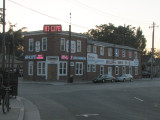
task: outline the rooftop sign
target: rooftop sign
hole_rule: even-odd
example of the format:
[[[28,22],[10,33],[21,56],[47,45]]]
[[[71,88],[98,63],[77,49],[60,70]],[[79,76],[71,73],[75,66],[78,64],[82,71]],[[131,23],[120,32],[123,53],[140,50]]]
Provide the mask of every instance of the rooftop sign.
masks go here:
[[[44,25],[43,27],[43,31],[46,32],[61,32],[62,31],[62,27],[63,26],[59,25],[55,24],[57,25]]]

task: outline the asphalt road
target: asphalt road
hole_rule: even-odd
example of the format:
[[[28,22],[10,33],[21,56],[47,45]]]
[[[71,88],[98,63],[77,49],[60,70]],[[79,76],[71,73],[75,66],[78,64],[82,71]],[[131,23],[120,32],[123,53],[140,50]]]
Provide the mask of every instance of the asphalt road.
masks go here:
[[[19,95],[28,99],[34,103],[38,107],[41,116],[41,120],[160,120],[160,80],[144,80],[146,81],[123,82],[96,84],[91,83],[89,84],[64,85],[57,85],[41,84],[19,84]]]

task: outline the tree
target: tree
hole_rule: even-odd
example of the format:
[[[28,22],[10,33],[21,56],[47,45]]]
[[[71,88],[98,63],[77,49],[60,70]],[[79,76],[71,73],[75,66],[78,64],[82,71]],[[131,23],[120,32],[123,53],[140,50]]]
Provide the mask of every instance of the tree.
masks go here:
[[[137,49],[143,52],[144,52],[144,51],[146,44],[146,40],[141,29],[140,30],[140,26],[136,31],[135,27],[131,27],[130,25],[126,26],[120,26],[116,27],[112,24],[110,22],[107,26],[107,24],[103,24],[99,26],[96,26],[96,29],[90,29],[87,34],[92,38],[96,39],[100,41],[116,44],[121,45],[129,46]]]
[[[5,33],[6,47],[6,54],[11,54],[12,56],[13,52],[13,46],[15,51],[15,56],[19,58],[19,59],[23,59],[24,58],[23,54],[24,56],[23,52],[24,54],[24,38],[22,33],[26,28],[24,27],[16,31],[13,30],[13,27],[15,27],[15,25],[11,25],[11,23],[9,23],[10,26],[8,31]],[[2,34],[0,34],[0,41],[2,41]]]

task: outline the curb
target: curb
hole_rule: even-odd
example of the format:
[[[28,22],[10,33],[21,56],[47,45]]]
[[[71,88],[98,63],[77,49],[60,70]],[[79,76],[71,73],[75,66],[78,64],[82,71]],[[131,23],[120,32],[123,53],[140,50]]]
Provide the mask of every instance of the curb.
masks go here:
[[[20,106],[20,111],[18,116],[18,120],[23,120],[24,116],[24,105],[22,104],[22,100],[23,98],[17,96],[16,98],[19,102]]]

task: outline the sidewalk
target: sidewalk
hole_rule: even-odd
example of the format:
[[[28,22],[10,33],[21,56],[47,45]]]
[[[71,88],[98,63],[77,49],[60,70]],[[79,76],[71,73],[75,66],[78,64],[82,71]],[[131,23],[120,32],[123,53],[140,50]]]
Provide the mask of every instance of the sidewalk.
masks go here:
[[[2,105],[0,105],[0,120],[23,120],[24,114],[24,107],[22,103],[22,101],[20,97],[14,98],[14,97],[10,99],[10,107],[11,107],[10,111],[5,114],[3,114],[2,107]]]
[[[24,98],[20,97],[17,96],[15,99],[14,97],[10,99],[10,107],[11,107],[10,111],[5,114],[3,114],[2,107],[2,105],[0,105],[0,120],[40,120],[40,116],[38,108],[30,101]]]

